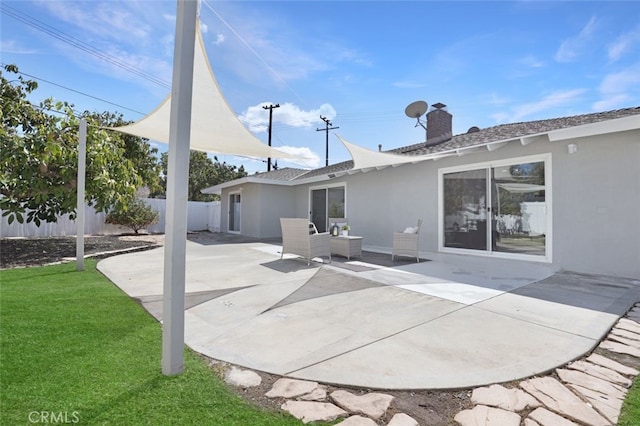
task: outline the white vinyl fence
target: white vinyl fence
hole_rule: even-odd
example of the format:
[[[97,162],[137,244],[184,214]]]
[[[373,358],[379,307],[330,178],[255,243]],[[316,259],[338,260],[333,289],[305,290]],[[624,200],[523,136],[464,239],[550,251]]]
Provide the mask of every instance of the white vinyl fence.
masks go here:
[[[34,237],[57,236],[69,236],[76,235],[76,223],[67,215],[59,217],[56,223],[43,223],[38,227],[33,222],[20,224],[15,220],[10,226],[6,217],[0,217],[0,237]],[[188,201],[187,231],[194,231],[208,230],[212,232],[220,232],[221,205],[219,201],[211,202],[200,202]],[[106,213],[97,213],[93,207],[85,206],[85,235],[117,234],[131,232],[128,227],[105,224]],[[148,227],[147,231],[153,233],[165,233],[166,199],[142,199],[159,213],[159,220],[157,224]]]

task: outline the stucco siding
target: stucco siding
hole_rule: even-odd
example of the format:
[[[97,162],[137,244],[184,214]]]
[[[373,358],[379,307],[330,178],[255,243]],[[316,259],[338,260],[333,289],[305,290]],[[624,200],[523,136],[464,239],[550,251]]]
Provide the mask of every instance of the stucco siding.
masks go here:
[[[309,217],[310,188],[346,184],[346,213],[353,235],[362,235],[364,248],[390,252],[393,232],[416,224],[418,219],[424,219],[419,239],[421,251],[426,254],[439,251],[439,177],[446,169],[464,166],[483,168],[517,159],[542,158],[547,162],[547,188],[544,207],[552,212],[546,237],[547,257],[530,257],[551,263],[553,268],[583,272],[640,278],[640,161],[640,130],[558,142],[537,141],[526,145],[514,142],[494,151],[484,149],[468,155],[451,157],[339,177],[296,186],[244,185],[242,196],[242,234],[263,238],[280,236],[279,217]],[[223,194],[223,229],[228,229],[228,192],[237,188],[228,188]],[[466,250],[471,255],[502,256],[506,254]],[[577,145],[577,153],[568,153],[568,144]]]
[[[575,142],[579,150],[574,154],[567,154],[566,144],[562,144],[563,150],[554,157],[554,263],[565,269],[584,272],[640,278],[640,166],[640,132],[595,137]]]
[[[229,194],[240,192],[241,196],[241,203],[240,234],[250,237],[259,238],[272,238],[281,236],[279,220],[280,217],[295,217],[295,207],[294,188],[285,186],[263,185],[252,183],[244,184],[223,189],[221,197],[222,201],[222,207],[221,228],[222,232],[229,232]]]
[[[260,229],[257,238],[270,238],[281,237],[281,232],[279,219],[282,217],[295,217],[295,209],[294,188],[283,186],[271,186],[263,185],[260,196],[261,200],[260,205],[260,214],[257,220],[260,225]]]

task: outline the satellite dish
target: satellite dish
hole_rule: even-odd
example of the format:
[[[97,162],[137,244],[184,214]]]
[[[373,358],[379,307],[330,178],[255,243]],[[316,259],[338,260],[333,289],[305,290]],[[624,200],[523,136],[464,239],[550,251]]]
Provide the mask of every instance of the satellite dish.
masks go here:
[[[420,117],[426,113],[428,106],[425,101],[420,100],[412,103],[408,105],[405,109],[405,114],[410,118],[415,118],[417,121],[415,128],[419,125],[426,129],[425,125],[420,121]]]
[[[427,102],[419,100],[421,101],[416,101],[408,105],[405,109],[405,114],[410,118],[415,118],[417,119],[427,112],[428,107]]]

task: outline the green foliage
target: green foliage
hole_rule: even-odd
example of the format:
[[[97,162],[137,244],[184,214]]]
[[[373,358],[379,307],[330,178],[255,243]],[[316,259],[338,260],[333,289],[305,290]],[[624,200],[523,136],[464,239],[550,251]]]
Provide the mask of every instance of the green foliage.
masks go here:
[[[158,149],[150,145],[147,139],[122,133],[111,132],[118,138],[123,149],[123,155],[127,160],[131,161],[136,172],[142,180],[141,185],[149,189],[150,193],[160,190],[160,179],[161,167],[158,156]],[[84,112],[85,117],[90,117],[93,122],[102,127],[117,127],[126,125],[131,123],[131,121],[125,121],[122,115],[110,112],[94,113]]]
[[[138,198],[133,201],[123,206],[119,206],[113,211],[108,214],[105,221],[108,224],[121,225],[131,228],[137,235],[140,230],[158,222],[159,216],[158,212],[146,203]]]
[[[0,208],[10,224],[16,219],[19,223],[32,221],[38,225],[42,222],[55,222],[59,215],[70,214],[71,218],[76,216],[77,196],[78,133],[79,120],[74,114],[72,105],[47,99],[35,106],[27,98],[37,87],[36,82],[24,80],[20,75],[10,81],[0,71],[0,92],[2,96],[0,138]],[[85,113],[87,124],[87,161],[85,189],[87,203],[94,206],[97,211],[107,211],[117,204],[132,198],[137,188],[146,183],[153,185],[153,162],[152,151],[148,146],[126,138],[119,133],[103,129],[99,126],[122,119],[106,113],[102,115]],[[9,73],[19,73],[16,65],[7,65],[3,69]]]
[[[76,272],[74,263],[46,267],[24,268],[0,271],[0,310],[2,314],[0,325],[0,346],[2,350],[0,361],[0,396],[1,400],[0,425],[30,425],[29,412],[67,412],[69,421],[76,418],[81,425],[268,425],[277,426],[303,424],[285,413],[266,411],[250,404],[236,395],[214,374],[201,357],[187,349],[184,354],[185,372],[177,376],[164,376],[161,371],[161,325],[137,303],[112,284],[96,270],[96,261],[87,259],[84,272]]]
[[[624,401],[620,414],[618,424],[620,426],[636,426],[640,424],[640,376],[637,376],[634,380],[632,387],[629,390]]]
[[[189,177],[188,200],[193,201],[214,201],[218,196],[207,194],[203,194],[199,191],[208,187],[243,177],[247,175],[243,166],[238,167],[225,162],[221,163],[214,157],[215,163],[205,152],[190,150]],[[166,191],[166,179],[168,167],[168,153],[162,153],[160,162],[162,167],[163,175],[161,179],[161,190],[151,196],[163,196]]]

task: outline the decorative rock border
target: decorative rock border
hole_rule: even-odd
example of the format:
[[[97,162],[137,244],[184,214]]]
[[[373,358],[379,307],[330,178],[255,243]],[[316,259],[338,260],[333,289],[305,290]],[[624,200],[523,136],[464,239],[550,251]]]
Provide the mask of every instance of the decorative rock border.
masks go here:
[[[637,369],[612,359],[621,355],[635,358],[632,363],[638,366],[640,362],[640,304],[636,304],[623,318],[619,319],[607,336],[599,345],[595,352],[583,359],[575,361],[555,370],[555,374],[521,381],[518,388],[508,389],[500,385],[495,385],[474,389],[471,398],[476,407],[462,411],[455,416],[455,420],[462,426],[476,426],[494,424],[504,425],[547,426],[608,426],[617,424],[623,401],[634,377],[640,373]]]
[[[454,418],[460,426],[487,426],[491,425],[510,426],[611,426],[616,424],[626,394],[640,366],[640,302],[623,317],[619,319],[607,336],[591,354],[541,377],[534,377],[509,385],[494,385],[476,388],[471,391],[472,408],[459,411]],[[394,396],[383,393],[374,392],[358,395],[346,390],[338,389],[328,393],[328,387],[316,382],[285,378],[279,378],[264,396],[286,401],[279,407],[304,422],[345,420],[335,424],[347,426],[376,426],[381,424],[394,400]],[[256,372],[233,367],[225,373],[225,381],[231,385],[246,388],[259,385],[262,379]],[[419,426],[418,421],[404,413],[396,412],[386,426]]]

